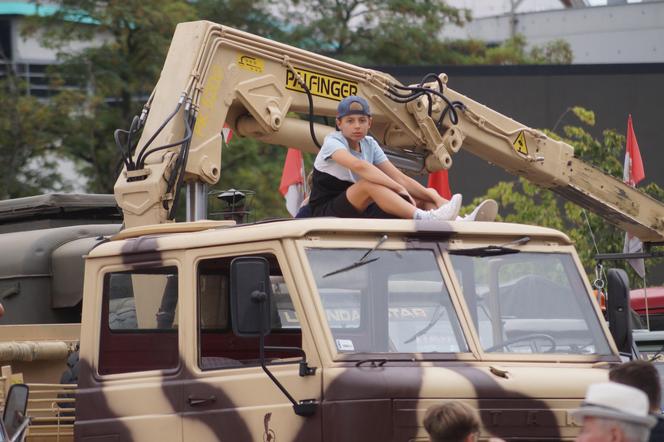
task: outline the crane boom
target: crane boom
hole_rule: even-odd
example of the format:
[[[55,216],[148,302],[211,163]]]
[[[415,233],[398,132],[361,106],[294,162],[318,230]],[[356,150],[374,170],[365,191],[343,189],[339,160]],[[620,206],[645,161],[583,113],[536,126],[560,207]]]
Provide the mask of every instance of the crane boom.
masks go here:
[[[372,135],[405,163],[422,172],[451,168],[453,155],[462,148],[518,176],[522,176],[599,214],[610,222],[648,242],[664,243],[664,204],[574,157],[574,150],[571,146],[515,121],[447,87],[446,74],[427,76],[422,84],[406,87],[388,74],[356,66],[210,22],[200,21],[178,24],[159,80],[139,119],[132,124],[132,130],[143,129],[134,153],[130,154],[128,145],[124,169],[116,182],[115,196],[124,213],[126,227],[168,222],[173,217],[175,197],[183,183],[215,184],[222,173],[223,126],[227,125],[239,135],[312,152],[333,127],[313,122],[312,116],[334,118],[338,101],[349,95],[361,95],[369,101],[373,111]]]

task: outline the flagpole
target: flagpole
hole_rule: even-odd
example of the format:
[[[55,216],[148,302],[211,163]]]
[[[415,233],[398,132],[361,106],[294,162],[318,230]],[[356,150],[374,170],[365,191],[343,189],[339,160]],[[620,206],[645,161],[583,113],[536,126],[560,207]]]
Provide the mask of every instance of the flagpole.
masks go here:
[[[636,187],[645,177],[645,173],[643,163],[635,133],[631,114],[628,114],[625,153],[623,168],[623,181],[632,187]],[[631,259],[627,260],[628,263],[643,280],[644,299],[647,329],[650,330],[650,326],[649,309],[647,295],[645,263],[642,257],[641,259]],[[623,252],[628,253],[634,253],[639,251],[643,251],[643,245],[639,238],[633,236],[626,232]]]
[[[644,298],[645,302],[645,306],[646,320],[647,330],[650,331],[650,324],[649,309],[647,293],[647,287],[645,274],[644,273],[643,282]]]
[[[302,158],[301,168],[301,172],[303,180],[303,186],[305,197],[309,192],[307,180],[306,171],[304,163],[304,158]]]

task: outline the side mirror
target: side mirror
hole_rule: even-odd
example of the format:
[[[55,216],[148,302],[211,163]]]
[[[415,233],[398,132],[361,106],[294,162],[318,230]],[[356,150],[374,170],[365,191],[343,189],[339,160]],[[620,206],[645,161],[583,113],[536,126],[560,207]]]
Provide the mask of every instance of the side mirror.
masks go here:
[[[8,437],[12,440],[16,440],[16,436],[21,432],[25,430],[26,425],[23,424],[28,420],[26,414],[29,392],[29,387],[24,384],[15,384],[10,387],[6,400],[3,415],[3,421]]]
[[[232,260],[230,276],[231,314],[234,333],[239,336],[256,336],[269,334],[271,328],[270,313],[270,307],[271,289],[269,275],[269,264],[266,258],[260,257],[240,257]]]
[[[295,414],[302,416],[311,416],[315,414],[318,406],[317,400],[313,399],[297,401],[279,381],[266,365],[265,350],[295,351],[302,354],[303,358],[300,362],[300,376],[315,375],[316,369],[308,366],[303,349],[290,347],[265,347],[265,337],[271,330],[271,320],[272,314],[270,273],[268,260],[262,257],[240,257],[232,260],[230,268],[230,277],[231,316],[234,333],[239,336],[259,336],[259,347],[260,363],[263,370],[288,399],[292,403]]]
[[[607,313],[609,324],[609,329],[620,353],[632,354],[632,329],[630,319],[630,314],[629,295],[630,289],[627,275],[625,271],[621,269],[609,269],[607,273],[608,285],[607,308]]]

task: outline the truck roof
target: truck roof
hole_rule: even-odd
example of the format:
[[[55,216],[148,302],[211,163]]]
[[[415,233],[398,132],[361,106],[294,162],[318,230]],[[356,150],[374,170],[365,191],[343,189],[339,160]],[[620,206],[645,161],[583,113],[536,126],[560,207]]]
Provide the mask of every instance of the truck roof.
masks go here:
[[[369,219],[310,218],[306,219],[292,219],[237,225],[223,225],[211,228],[210,221],[202,221],[199,231],[194,231],[196,223],[178,223],[182,231],[178,233],[176,225],[165,224],[161,232],[159,226],[148,226],[135,228],[130,238],[107,242],[94,249],[89,256],[96,257],[184,249],[289,238],[299,238],[316,233],[326,233],[338,235],[362,233],[383,233],[433,235],[440,237],[455,235],[486,237],[504,236],[507,241],[516,237],[532,236],[553,241],[560,244],[571,244],[570,239],[563,233],[553,229],[528,225],[497,222],[457,222]]]
[[[112,194],[67,194],[53,193],[0,201],[0,233],[31,230],[83,224],[122,223],[122,215]]]

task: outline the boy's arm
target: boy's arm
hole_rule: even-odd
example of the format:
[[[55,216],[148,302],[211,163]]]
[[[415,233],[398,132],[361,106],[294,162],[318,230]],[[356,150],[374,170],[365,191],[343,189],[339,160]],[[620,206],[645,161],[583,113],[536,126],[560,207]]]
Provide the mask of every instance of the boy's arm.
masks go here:
[[[433,202],[437,207],[445,203],[445,201],[435,190],[426,188],[412,178],[402,172],[397,168],[388,160],[377,164],[376,167],[396,182],[400,184],[415,198],[424,201]]]
[[[349,169],[357,175],[366,180],[386,187],[400,194],[408,194],[407,190],[404,185],[397,182],[377,167],[361,159],[355,157],[345,150],[337,150],[330,157],[340,165]]]

